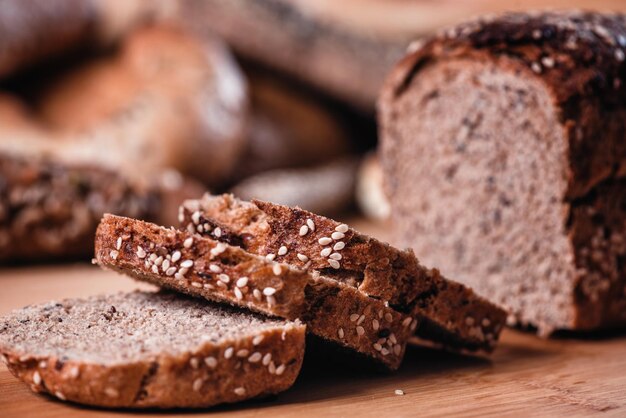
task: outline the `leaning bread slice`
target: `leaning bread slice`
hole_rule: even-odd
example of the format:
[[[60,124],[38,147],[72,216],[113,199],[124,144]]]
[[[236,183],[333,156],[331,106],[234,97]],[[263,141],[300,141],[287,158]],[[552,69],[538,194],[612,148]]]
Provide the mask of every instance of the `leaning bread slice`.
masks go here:
[[[184,203],[179,214],[179,222],[190,231],[197,231],[210,236],[225,234],[237,237],[247,251],[322,274],[352,287],[360,293],[387,302],[397,311],[417,316],[423,323],[417,330],[418,337],[442,343],[456,349],[492,351],[506,318],[504,311],[477,295],[469,288],[441,276],[438,271],[421,266],[411,250],[400,250],[358,232],[344,224],[300,209],[257,200],[246,202],[229,195],[212,196],[207,194],[200,200],[191,200]]]
[[[309,276],[303,272],[249,253],[238,247],[229,245],[209,238],[195,237],[188,233],[129,218],[111,215],[105,215],[97,229],[95,241],[95,262],[104,267],[129,275],[134,278],[184,293],[203,297],[212,301],[223,302],[273,316],[291,319],[301,316],[304,302],[304,289]]]
[[[160,286],[213,301],[224,302],[266,314],[290,318],[301,317],[309,326],[309,331],[325,340],[351,350],[390,369],[396,369],[402,361],[406,345],[418,323],[407,315],[395,311],[383,302],[365,295],[352,287],[315,273],[310,274],[247,252],[241,248],[233,246],[196,234],[164,228],[146,222],[110,215],[103,218],[96,234],[96,262],[102,266]],[[241,238],[225,231],[217,233],[220,239],[241,245]]]
[[[266,318],[171,294],[147,292],[129,293],[52,302],[15,311],[0,320],[0,352],[10,371],[37,392],[46,392],[62,400],[98,406],[139,408],[148,407],[206,407],[284,391],[292,385],[298,375],[304,354],[305,326],[300,323]]]

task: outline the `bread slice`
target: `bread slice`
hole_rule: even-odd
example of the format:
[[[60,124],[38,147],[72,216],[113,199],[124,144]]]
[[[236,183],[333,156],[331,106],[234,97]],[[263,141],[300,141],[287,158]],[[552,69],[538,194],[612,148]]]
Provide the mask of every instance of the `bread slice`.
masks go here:
[[[415,45],[390,75],[380,97],[381,154],[397,241],[415,249],[424,259],[511,310],[510,323],[535,326],[544,336],[558,329],[588,330],[626,325],[625,205],[626,141],[626,87],[624,67],[626,52],[626,15],[574,12],[532,13],[514,13],[468,22]]]
[[[162,227],[147,222],[111,215],[105,215],[97,229],[95,241],[95,261],[102,266],[160,286],[212,300],[246,308],[268,315],[291,319],[300,318],[304,304],[304,288],[308,279],[307,274],[283,264],[279,264],[249,253],[240,248],[211,239],[192,235],[186,232]],[[223,239],[230,241],[225,234]]]
[[[160,286],[207,299],[227,303],[270,315],[292,318],[301,317],[309,327],[310,332],[326,340],[358,353],[390,369],[398,368],[402,360],[407,343],[418,323],[407,315],[395,311],[379,300],[368,297],[355,288],[317,274],[308,274],[289,265],[281,264],[248,252],[241,248],[188,232],[163,228],[149,223],[108,215],[103,218],[96,234],[96,262],[102,266]],[[214,226],[210,229],[221,240],[242,246],[242,237],[224,231],[219,233]]]
[[[303,359],[306,327],[300,323],[261,317],[172,294],[135,292],[47,303],[17,310],[0,320],[0,352],[10,371],[30,386],[33,391],[48,393],[62,400],[98,406],[139,408],[206,407],[284,391],[292,385],[298,375]]]
[[[398,312],[417,317],[425,323],[417,329],[418,336],[446,343],[459,349],[492,351],[506,317],[504,312],[459,283],[443,278],[438,271],[422,267],[410,249],[403,251],[353,230],[346,225],[304,210],[256,200],[245,202],[226,194],[219,196],[206,195],[200,200],[186,201],[181,208],[180,221],[189,231],[195,230],[207,235],[214,234],[216,225],[220,232],[241,237],[242,246],[248,251],[313,271],[352,288],[357,293],[387,303]]]

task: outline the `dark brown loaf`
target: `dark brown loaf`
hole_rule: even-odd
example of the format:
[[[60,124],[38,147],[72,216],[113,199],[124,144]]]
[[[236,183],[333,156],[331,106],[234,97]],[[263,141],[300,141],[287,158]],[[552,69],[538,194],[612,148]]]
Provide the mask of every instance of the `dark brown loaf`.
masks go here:
[[[477,289],[482,294],[512,309],[511,321],[537,326],[543,334],[560,328],[591,329],[625,323],[623,255],[623,211],[619,204],[626,167],[625,53],[626,43],[626,17],[616,14],[567,12],[535,14],[510,14],[463,24],[415,46],[390,75],[379,101],[383,165],[399,242],[413,246],[428,263],[433,263]]]
[[[305,328],[301,323],[264,318],[171,294],[136,292],[132,293],[68,300],[27,307],[13,312],[0,320],[0,355],[11,372],[30,386],[33,391],[48,393],[61,400],[106,407],[148,408],[201,407],[234,402],[284,391],[292,385],[299,372],[304,354]]]
[[[131,219],[112,216],[105,216],[98,228],[96,236],[96,261],[102,266],[160,286],[188,294],[249,309],[269,315],[291,318],[300,317],[309,325],[309,331],[326,340],[359,353],[391,369],[397,368],[402,361],[406,344],[418,322],[388,307],[381,301],[367,297],[354,288],[316,274],[310,275],[213,239],[194,234],[196,227],[190,232],[178,231]],[[223,242],[241,245],[241,237],[231,233],[226,229],[204,221],[199,229],[213,232]]]
[[[422,267],[411,251],[402,251],[358,232],[344,224],[303,210],[257,200],[245,202],[228,195],[215,196],[205,195],[202,199],[184,202],[181,214],[182,224],[191,231],[208,222],[213,227],[201,228],[203,234],[212,234],[214,226],[219,224],[220,232],[227,231],[240,237],[245,250],[319,273],[367,298],[381,300],[396,311],[415,316],[426,324],[417,328],[417,334],[442,342],[449,343],[452,348],[493,350],[506,315],[502,310],[474,294],[471,289],[442,277],[437,270],[430,270]]]

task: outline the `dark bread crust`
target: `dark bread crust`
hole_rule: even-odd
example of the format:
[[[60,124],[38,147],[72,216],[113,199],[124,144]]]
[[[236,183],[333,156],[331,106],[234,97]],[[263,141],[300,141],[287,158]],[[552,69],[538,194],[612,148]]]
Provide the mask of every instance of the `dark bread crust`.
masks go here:
[[[264,255],[272,254],[277,260],[319,273],[345,286],[355,288],[355,293],[386,302],[396,311],[414,316],[420,321],[428,321],[439,331],[422,335],[421,327],[416,328],[418,335],[444,342],[456,341],[455,348],[492,351],[502,328],[506,315],[504,311],[474,293],[470,288],[442,277],[437,270],[422,267],[411,251],[403,251],[360,233],[336,221],[300,209],[254,200],[250,203],[237,200],[231,195],[213,196],[207,195],[199,201],[188,201],[183,204],[183,225],[191,230],[206,219],[211,219],[222,225],[232,234],[238,234],[242,237],[243,248],[255,254]],[[335,269],[331,263],[331,254],[341,254]],[[330,244],[321,244],[319,239],[330,238]],[[334,249],[325,255],[320,252],[330,248]],[[283,245],[288,250],[284,253],[280,252]],[[309,228],[309,219],[315,229]],[[335,246],[340,242],[344,244],[340,248]]]
[[[166,288],[216,301],[246,308],[269,315],[292,319],[300,317],[304,306],[304,289],[309,276],[305,273],[248,253],[238,247],[229,246],[218,241],[128,218],[110,215],[105,215],[98,227],[95,240],[95,259],[99,265],[131,276],[136,279],[149,282]],[[265,289],[274,289],[271,295],[262,294]],[[246,284],[239,286],[238,281],[245,277]],[[193,265],[185,267],[186,261]]]
[[[396,146],[394,126],[401,114],[393,105],[407,91],[413,80],[422,69],[436,62],[464,58],[493,62],[500,66],[539,80],[550,94],[560,122],[555,128],[563,132],[566,143],[567,155],[563,155],[567,187],[562,199],[567,211],[563,216],[563,226],[574,247],[575,263],[573,320],[566,324],[538,324],[546,334],[556,326],[584,330],[623,324],[624,288],[622,235],[624,214],[618,203],[624,187],[621,177],[626,173],[626,99],[626,67],[625,62],[626,40],[626,17],[621,14],[603,14],[588,12],[555,12],[531,14],[514,13],[482,19],[457,26],[423,42],[418,42],[411,46],[407,55],[390,74],[379,99],[379,117],[383,142],[382,153],[388,194],[393,200],[398,178],[393,173],[394,158],[402,152]]]
[[[10,341],[10,335],[4,334],[3,342],[0,346],[0,356],[12,374],[29,385],[34,392],[47,393],[61,400],[110,408],[151,408],[206,407],[218,404],[237,402],[247,399],[282,392],[292,385],[298,374],[303,360],[305,343],[305,326],[296,321],[273,326],[256,333],[254,329],[240,338],[215,342],[208,341],[198,346],[190,345],[186,351],[178,353],[166,352],[112,364],[104,364],[94,361],[30,353],[16,349]],[[74,304],[90,303],[91,299],[83,300],[67,300],[57,304],[66,312],[59,315],[65,320],[71,315],[71,309]],[[236,354],[243,350],[249,353],[271,354],[271,361],[250,361]],[[19,332],[19,325],[11,315],[3,318],[6,332]],[[167,298],[175,296],[152,294],[156,298]],[[43,310],[40,315],[50,314],[50,310]],[[214,363],[207,363],[206,359],[213,359]],[[160,335],[150,335],[154,338],[164,337]],[[82,338],[73,334],[70,338]],[[135,293],[127,296],[142,296]],[[198,314],[192,309],[189,314]],[[149,298],[151,293],[143,293]],[[20,315],[19,310],[12,315]],[[33,322],[39,318],[29,318]]]

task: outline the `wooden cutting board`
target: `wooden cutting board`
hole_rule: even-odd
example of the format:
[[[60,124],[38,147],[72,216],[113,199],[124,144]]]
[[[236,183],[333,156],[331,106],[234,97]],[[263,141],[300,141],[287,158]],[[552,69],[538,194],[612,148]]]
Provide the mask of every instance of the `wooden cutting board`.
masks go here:
[[[505,330],[499,347],[490,359],[453,354],[418,346],[409,348],[404,364],[397,373],[384,375],[306,360],[304,368],[294,387],[287,392],[273,398],[190,413],[215,417],[278,417],[298,415],[302,417],[358,416],[362,417],[483,416],[617,416],[626,417],[626,333],[582,338],[557,338],[544,341],[531,334]],[[148,287],[111,272],[106,272],[87,264],[0,269],[0,315],[24,305],[56,299]],[[0,418],[25,417],[104,417],[128,415],[133,411],[117,412],[81,407],[32,393],[27,386],[16,379],[0,363]],[[176,413],[142,413],[142,417],[180,415],[183,411]],[[374,232],[371,226],[357,225],[360,229]],[[397,389],[404,391],[405,395],[395,395]]]

